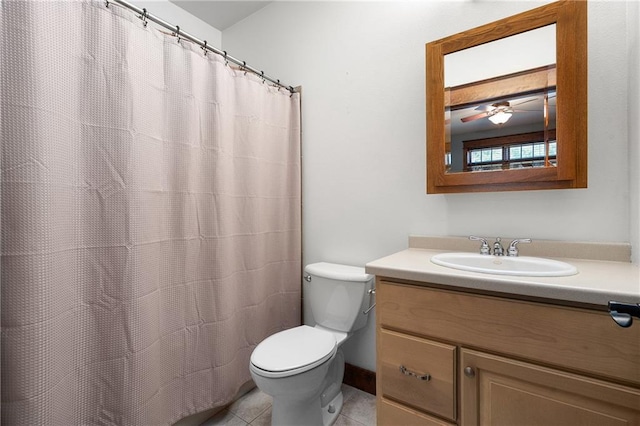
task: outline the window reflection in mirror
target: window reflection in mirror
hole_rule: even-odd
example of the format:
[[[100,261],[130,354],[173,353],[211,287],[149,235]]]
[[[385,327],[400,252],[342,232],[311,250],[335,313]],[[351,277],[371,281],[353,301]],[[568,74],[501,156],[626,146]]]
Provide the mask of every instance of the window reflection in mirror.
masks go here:
[[[444,59],[445,83],[445,169],[446,173],[556,166],[556,153],[557,143],[555,137],[556,120],[555,83],[555,24],[553,24],[471,48],[445,55]]]

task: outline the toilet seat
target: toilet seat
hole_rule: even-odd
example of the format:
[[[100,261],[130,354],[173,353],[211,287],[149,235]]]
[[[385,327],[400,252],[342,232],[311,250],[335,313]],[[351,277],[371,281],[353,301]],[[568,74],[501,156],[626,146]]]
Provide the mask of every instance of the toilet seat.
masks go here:
[[[268,337],[257,346],[252,353],[250,362],[255,373],[265,377],[275,378],[296,375],[312,369],[332,358],[337,353],[337,343],[334,334],[319,329],[303,325],[276,333]]]

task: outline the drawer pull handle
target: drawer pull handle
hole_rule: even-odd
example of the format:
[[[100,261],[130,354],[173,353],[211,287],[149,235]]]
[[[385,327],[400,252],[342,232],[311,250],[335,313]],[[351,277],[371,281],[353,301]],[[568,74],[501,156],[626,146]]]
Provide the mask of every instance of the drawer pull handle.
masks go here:
[[[402,365],[399,366],[399,371],[403,374],[408,376],[412,376],[419,380],[426,381],[430,381],[431,377],[429,374],[418,374],[407,369]]]

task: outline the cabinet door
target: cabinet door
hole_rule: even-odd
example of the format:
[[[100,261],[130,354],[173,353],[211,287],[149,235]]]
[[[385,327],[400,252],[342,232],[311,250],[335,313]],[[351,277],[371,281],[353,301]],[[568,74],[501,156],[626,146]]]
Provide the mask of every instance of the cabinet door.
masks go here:
[[[490,425],[494,426],[535,425],[595,425],[599,426],[618,425],[640,425],[640,390],[515,360],[462,348],[460,362],[461,392],[461,425]]]

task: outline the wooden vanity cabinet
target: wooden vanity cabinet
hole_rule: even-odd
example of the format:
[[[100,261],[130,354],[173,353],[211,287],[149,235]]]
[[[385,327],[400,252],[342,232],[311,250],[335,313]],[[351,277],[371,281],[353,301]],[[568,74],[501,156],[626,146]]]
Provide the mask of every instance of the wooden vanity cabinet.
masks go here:
[[[377,416],[379,425],[575,425],[640,425],[640,324],[624,329],[616,325],[606,312],[551,304],[469,293],[463,291],[432,287],[424,283],[399,282],[377,277]]]

